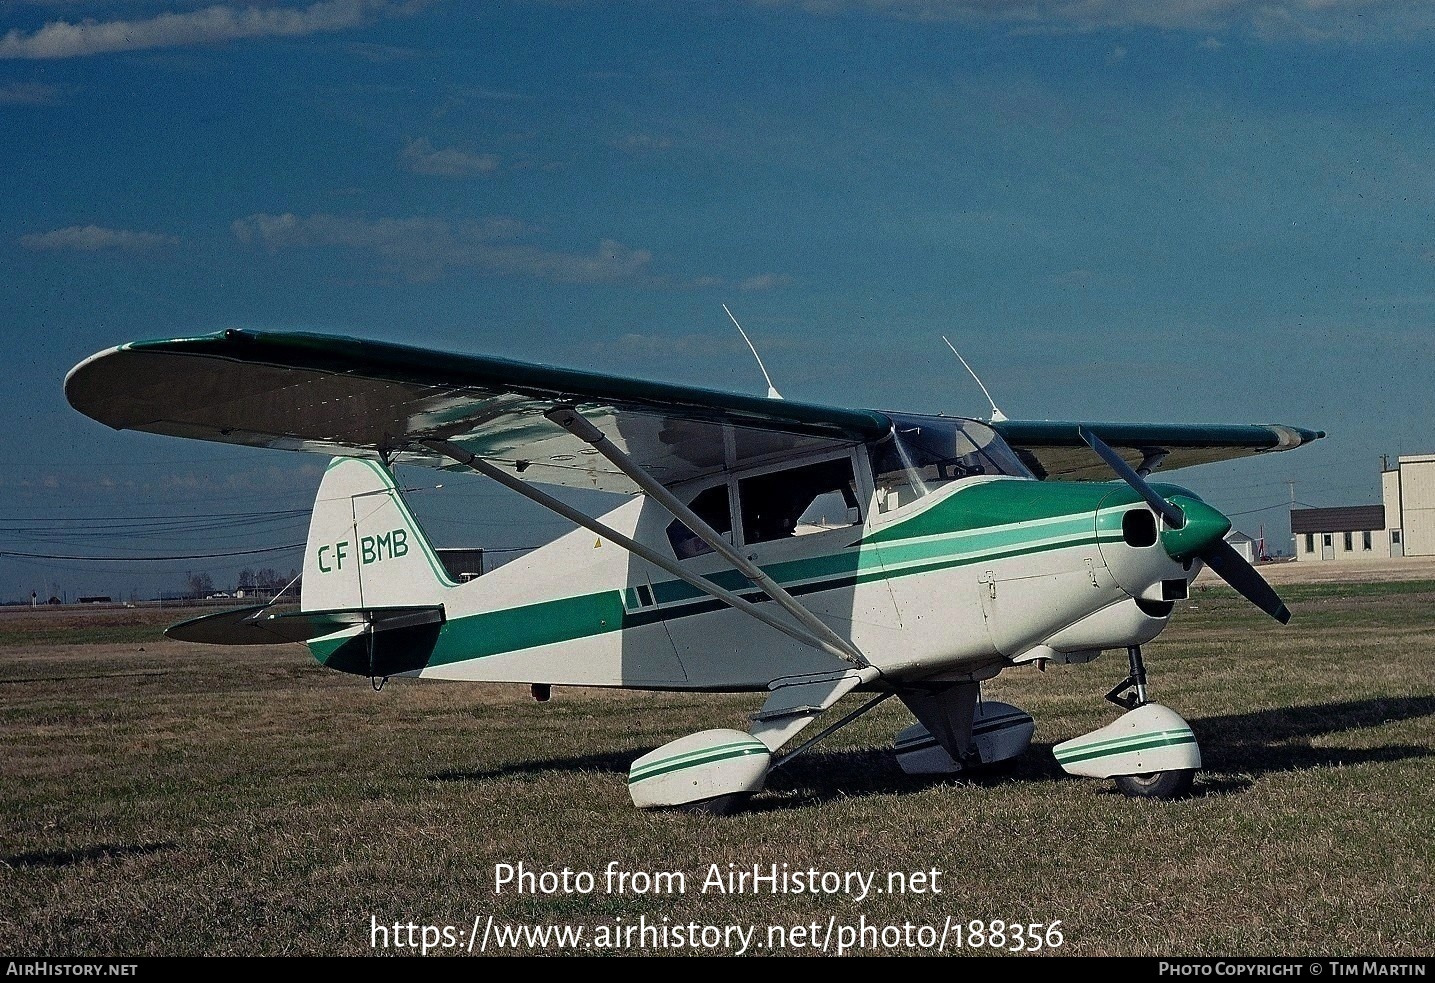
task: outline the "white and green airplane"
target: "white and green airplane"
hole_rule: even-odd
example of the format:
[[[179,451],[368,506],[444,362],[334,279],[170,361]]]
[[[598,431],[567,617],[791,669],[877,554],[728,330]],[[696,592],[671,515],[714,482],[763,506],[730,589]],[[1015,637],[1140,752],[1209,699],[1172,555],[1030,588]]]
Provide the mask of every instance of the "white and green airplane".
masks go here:
[[[1107,695],[1126,712],[1106,727],[1054,746],[1055,757],[1070,774],[1112,779],[1128,795],[1167,798],[1187,793],[1202,759],[1192,730],[1179,714],[1148,699],[1141,647],[1160,634],[1203,564],[1279,622],[1290,614],[1262,576],[1223,540],[1230,521],[1183,487],[1147,482],[1149,472],[1296,448],[1325,434],[1276,424],[1227,426],[994,421],[833,407],[329,336],[232,330],[199,337],[131,343],[93,355],[70,371],[64,388],[73,407],[110,427],[331,456],[312,511],[298,605],[268,604],[204,617],[170,628],[171,637],[206,643],[303,642],[324,666],[362,676],[528,683],[542,700],[553,685],[768,693],[747,730],[715,729],[681,737],[635,760],[628,781],[637,807],[691,807],[724,813],[761,790],[771,769],[892,695],[902,700],[916,721],[895,736],[895,756],[909,774],[951,773],[1012,758],[1028,749],[1035,723],[1014,705],[981,699],[980,684],[1012,666],[1087,662],[1110,648],[1127,652],[1130,674]],[[391,468],[399,462],[481,474],[573,521],[580,529],[469,582],[454,582],[406,505]],[[542,490],[545,484],[628,493],[627,502],[602,516],[588,516]],[[789,751],[803,730],[854,690],[868,700]]]

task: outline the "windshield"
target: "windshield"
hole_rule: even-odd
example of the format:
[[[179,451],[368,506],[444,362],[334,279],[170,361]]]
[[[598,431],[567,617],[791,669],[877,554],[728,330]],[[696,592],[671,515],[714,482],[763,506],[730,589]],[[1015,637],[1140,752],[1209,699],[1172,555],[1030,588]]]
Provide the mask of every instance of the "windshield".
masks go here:
[[[888,512],[905,505],[950,482],[977,475],[1002,475],[1029,478],[1035,477],[1001,437],[991,427],[977,421],[953,418],[888,414],[894,425],[892,434],[871,447],[871,456],[879,512]]]

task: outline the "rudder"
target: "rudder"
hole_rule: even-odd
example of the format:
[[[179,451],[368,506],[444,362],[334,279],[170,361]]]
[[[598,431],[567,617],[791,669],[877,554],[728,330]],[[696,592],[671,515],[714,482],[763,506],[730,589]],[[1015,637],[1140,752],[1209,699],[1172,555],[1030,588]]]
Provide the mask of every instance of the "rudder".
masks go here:
[[[301,598],[304,611],[412,606],[440,604],[445,591],[456,586],[404,502],[389,470],[375,460],[340,457],[332,459],[320,485],[312,512],[305,555]]]

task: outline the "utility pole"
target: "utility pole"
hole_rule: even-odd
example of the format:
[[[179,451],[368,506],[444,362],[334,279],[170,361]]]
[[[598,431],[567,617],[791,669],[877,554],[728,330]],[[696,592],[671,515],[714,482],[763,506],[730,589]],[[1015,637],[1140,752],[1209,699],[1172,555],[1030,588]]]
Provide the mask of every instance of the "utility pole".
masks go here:
[[[1291,511],[1293,512],[1296,503],[1295,496],[1295,480],[1288,479],[1286,482],[1289,490]],[[1297,538],[1293,530],[1290,537],[1291,545],[1291,553],[1292,557],[1298,557],[1299,553]]]

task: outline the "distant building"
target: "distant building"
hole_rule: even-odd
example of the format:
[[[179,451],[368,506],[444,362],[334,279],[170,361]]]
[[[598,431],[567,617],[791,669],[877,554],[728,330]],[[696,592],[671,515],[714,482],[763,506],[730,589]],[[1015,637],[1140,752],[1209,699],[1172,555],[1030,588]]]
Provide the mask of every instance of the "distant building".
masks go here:
[[[1335,560],[1386,559],[1405,556],[1435,556],[1435,454],[1400,456],[1396,468],[1387,468],[1381,475],[1383,504],[1326,508],[1292,509],[1290,515],[1296,560]]]
[[[1380,505],[1324,508],[1296,509],[1291,510],[1291,528],[1295,543],[1296,560],[1388,559],[1391,555],[1386,525],[1386,508]]]
[[[1382,490],[1386,505],[1392,556],[1435,556],[1435,454],[1399,456],[1397,467],[1382,474]]]
[[[1233,528],[1225,537],[1225,541],[1235,549],[1247,562],[1254,563],[1258,560],[1256,540],[1252,537]]]

